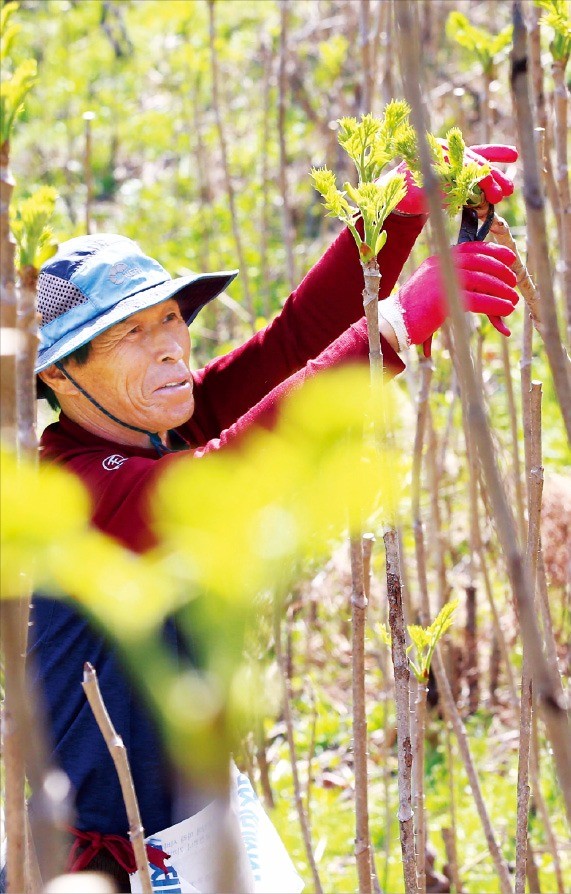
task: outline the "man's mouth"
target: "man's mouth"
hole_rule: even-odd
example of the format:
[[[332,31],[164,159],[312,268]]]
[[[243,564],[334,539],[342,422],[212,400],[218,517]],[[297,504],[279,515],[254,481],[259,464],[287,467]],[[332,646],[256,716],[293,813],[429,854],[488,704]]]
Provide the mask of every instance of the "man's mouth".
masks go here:
[[[156,389],[156,391],[161,391],[166,390],[173,391],[179,391],[186,390],[191,388],[191,384],[187,377],[179,380],[168,382]]]

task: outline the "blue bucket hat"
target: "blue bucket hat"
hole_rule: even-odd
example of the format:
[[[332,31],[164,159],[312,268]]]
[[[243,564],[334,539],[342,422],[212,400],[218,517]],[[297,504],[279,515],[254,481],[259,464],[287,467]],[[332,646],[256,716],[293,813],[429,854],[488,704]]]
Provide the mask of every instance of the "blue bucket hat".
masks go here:
[[[175,279],[156,261],[144,254],[135,242],[121,235],[98,234],[77,237],[62,243],[57,252],[41,269],[38,281],[38,311],[41,317],[39,350],[35,369],[36,373],[61,360],[112,326],[135,313],[171,298],[176,298],[187,326],[193,321],[201,309],[224,290],[234,279],[239,271],[220,271],[206,274],[192,273]],[[37,394],[42,395],[41,386]]]

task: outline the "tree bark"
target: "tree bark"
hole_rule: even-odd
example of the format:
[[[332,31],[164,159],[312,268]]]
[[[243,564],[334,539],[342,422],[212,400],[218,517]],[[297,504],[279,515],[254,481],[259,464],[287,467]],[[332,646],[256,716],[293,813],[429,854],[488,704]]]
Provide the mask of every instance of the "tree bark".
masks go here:
[[[571,442],[571,364],[561,342],[549,255],[549,248],[546,228],[544,199],[534,141],[528,139],[528,134],[532,133],[534,125],[528,85],[526,32],[522,10],[521,0],[513,0],[513,11],[514,33],[511,61],[511,84],[524,176],[524,195],[533,261],[541,296],[540,330],[542,334],[558,400],[563,417],[569,441]],[[571,800],[568,808],[571,815]]]
[[[352,637],[352,697],[353,719],[353,744],[355,783],[355,820],[356,824],[355,851],[360,894],[372,894],[372,878],[368,802],[368,740],[365,683],[365,634],[367,599],[365,593],[365,582],[362,541],[360,533],[352,532],[350,548],[352,587],[351,603]]]
[[[395,528],[390,528],[384,535],[387,569],[387,591],[389,610],[389,625],[391,633],[391,652],[395,681],[395,697],[397,717],[398,777],[399,795],[399,804],[398,813],[405,888],[405,894],[417,894],[418,890],[412,803],[412,768],[413,760],[410,727],[410,675],[406,650],[406,641],[400,582],[398,544]]]

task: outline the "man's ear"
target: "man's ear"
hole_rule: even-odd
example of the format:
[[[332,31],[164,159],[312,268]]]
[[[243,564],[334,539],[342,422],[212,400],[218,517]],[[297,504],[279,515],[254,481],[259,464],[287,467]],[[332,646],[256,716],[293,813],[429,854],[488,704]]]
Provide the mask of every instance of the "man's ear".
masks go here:
[[[54,391],[56,395],[76,395],[79,393],[77,388],[73,384],[55,364],[50,366],[38,373],[39,378]]]

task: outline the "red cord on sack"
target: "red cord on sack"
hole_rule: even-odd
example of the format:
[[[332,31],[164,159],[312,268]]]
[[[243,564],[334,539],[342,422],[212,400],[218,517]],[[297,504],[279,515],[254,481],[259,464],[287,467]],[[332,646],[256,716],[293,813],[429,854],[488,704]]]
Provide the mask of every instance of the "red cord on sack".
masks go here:
[[[95,832],[86,832],[70,827],[65,828],[75,838],[67,862],[67,872],[77,872],[85,869],[98,853],[104,850],[108,851],[125,871],[132,875],[137,869],[136,862],[132,844],[128,839],[118,835]],[[163,862],[171,856],[159,848],[146,844],[146,850],[149,863],[158,868],[167,876],[170,869]],[[78,853],[83,843],[88,845],[84,850]]]

